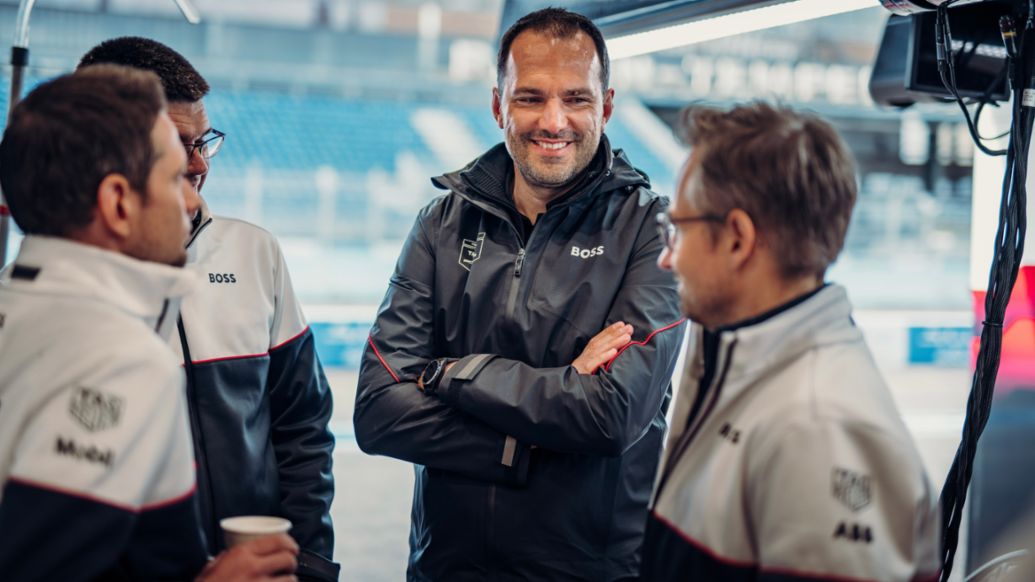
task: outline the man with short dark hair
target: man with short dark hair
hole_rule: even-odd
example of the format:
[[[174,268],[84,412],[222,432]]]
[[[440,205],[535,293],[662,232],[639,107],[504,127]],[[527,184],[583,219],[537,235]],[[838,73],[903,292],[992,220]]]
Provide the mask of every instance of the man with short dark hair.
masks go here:
[[[224,135],[210,126],[203,102],[210,85],[182,55],[157,41],[137,37],[123,37],[102,42],[81,58],[80,68],[100,63],[113,63],[155,72],[162,81],[169,104],[169,112],[188,156],[188,181],[187,210],[192,220],[192,234],[187,245],[188,263],[202,272],[202,286],[184,302],[172,348],[182,356],[187,375],[187,394],[198,474],[198,492],[203,526],[210,553],[221,550],[223,542],[218,522],[223,517],[246,514],[263,514],[283,516],[293,523],[291,534],[300,543],[299,576],[337,581],[339,567],[331,561],[334,544],[330,508],[333,496],[332,455],[335,440],[327,427],[332,410],[331,393],[317,355],[314,340],[297,301],[279,244],[269,232],[241,220],[211,215],[200,195],[212,159],[223,142]]]
[[[461,170],[432,180],[447,192],[422,209],[404,247],[373,329],[361,368],[354,418],[358,443],[365,452],[391,456],[417,464],[408,580],[621,580],[637,576],[646,507],[662,441],[671,376],[683,330],[673,281],[655,263],[662,246],[652,218],[667,205],[619,149],[613,151],[603,132],[612,112],[613,90],[607,86],[608,57],[599,31],[587,18],[561,9],[544,9],[520,19],[502,38],[498,86],[492,89],[492,112],[506,139]]]
[[[852,308],[843,287],[824,283],[825,272],[841,252],[856,196],[855,168],[845,144],[830,125],[815,116],[760,102],[722,110],[700,107],[688,110],[687,125],[691,156],[680,174],[676,199],[669,213],[658,215],[666,245],[658,264],[676,273],[683,311],[694,323],[668,443],[654,494],[644,547],[642,580],[763,580],[767,581],[862,580],[903,581],[936,580],[939,569],[937,501],[914,443],[851,316]]]
[[[295,569],[298,546],[283,533],[239,546],[208,563],[197,520],[194,471],[181,368],[160,336],[174,318],[178,303],[196,281],[196,274],[181,268],[187,259],[184,243],[190,228],[184,204],[186,160],[155,75],[122,67],[104,66],[43,83],[15,108],[0,146],[0,180],[14,220],[27,236],[0,287],[0,533],[0,580],[184,580],[200,574],[199,580],[268,580]]]

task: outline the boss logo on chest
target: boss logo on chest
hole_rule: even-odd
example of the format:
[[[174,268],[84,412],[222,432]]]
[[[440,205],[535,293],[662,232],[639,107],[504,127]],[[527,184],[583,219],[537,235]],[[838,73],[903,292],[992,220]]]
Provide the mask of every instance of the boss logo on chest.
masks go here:
[[[235,274],[231,273],[209,273],[209,282],[215,284],[232,284],[237,282],[236,279]]]
[[[587,259],[598,256],[602,256],[605,251],[605,247],[601,245],[593,248],[581,248],[577,246],[572,246],[570,255],[582,259]]]

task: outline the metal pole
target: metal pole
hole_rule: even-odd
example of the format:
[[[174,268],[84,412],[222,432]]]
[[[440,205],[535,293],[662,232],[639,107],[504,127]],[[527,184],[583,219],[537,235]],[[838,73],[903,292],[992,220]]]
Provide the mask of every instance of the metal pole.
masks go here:
[[[201,19],[197,10],[189,0],[173,0],[188,23],[195,25],[200,23]]]
[[[9,103],[5,126],[10,120],[11,113],[19,101],[21,96],[25,70],[28,64],[29,56],[29,32],[30,16],[37,0],[20,0],[16,24],[15,38],[11,53],[12,76]],[[7,264],[7,252],[10,230],[10,212],[0,191],[0,266]],[[192,24],[198,24],[200,20],[199,13],[190,0],[173,0],[187,21]]]
[[[12,72],[8,111],[5,123],[9,122],[11,113],[20,99],[25,69],[28,63],[29,53],[29,27],[31,12],[35,4],[35,0],[21,0],[17,17],[14,43],[11,52],[11,60]],[[5,265],[7,261],[7,250],[10,231],[10,212],[0,192],[0,265]]]

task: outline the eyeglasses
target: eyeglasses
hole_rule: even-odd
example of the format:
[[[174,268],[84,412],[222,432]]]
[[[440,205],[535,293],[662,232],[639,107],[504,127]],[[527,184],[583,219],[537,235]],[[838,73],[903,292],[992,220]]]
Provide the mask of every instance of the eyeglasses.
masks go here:
[[[183,144],[189,161],[192,157],[196,150],[205,160],[210,159],[216,155],[223,144],[226,134],[220,131],[211,128],[207,133],[193,143]]]
[[[658,231],[660,236],[669,250],[673,249],[675,244],[678,232],[678,226],[682,224],[690,224],[696,222],[712,222],[721,223],[725,221],[725,216],[714,214],[703,214],[698,216],[676,217],[670,216],[668,212],[661,212],[656,215],[656,220],[658,224]]]

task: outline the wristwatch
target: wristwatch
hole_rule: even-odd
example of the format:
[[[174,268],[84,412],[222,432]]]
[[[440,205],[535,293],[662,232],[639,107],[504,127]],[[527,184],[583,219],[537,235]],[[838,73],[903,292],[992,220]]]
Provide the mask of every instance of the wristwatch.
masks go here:
[[[444,375],[447,365],[455,360],[447,358],[439,358],[429,361],[421,373],[418,385],[419,389],[426,394],[434,394],[438,387],[438,385]]]

